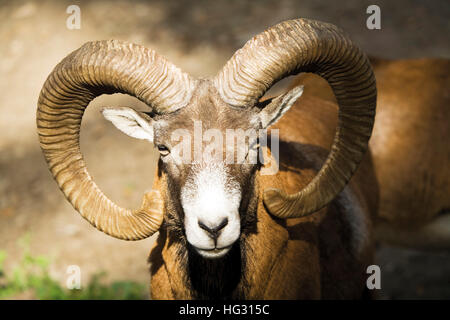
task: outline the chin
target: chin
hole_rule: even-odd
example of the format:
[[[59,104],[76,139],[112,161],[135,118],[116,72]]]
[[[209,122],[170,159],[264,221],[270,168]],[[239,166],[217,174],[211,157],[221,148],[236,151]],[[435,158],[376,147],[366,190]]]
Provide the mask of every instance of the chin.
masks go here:
[[[195,251],[201,256],[204,258],[209,259],[217,259],[225,256],[230,250],[232,246],[232,245],[229,246],[224,248],[207,250],[194,247]]]

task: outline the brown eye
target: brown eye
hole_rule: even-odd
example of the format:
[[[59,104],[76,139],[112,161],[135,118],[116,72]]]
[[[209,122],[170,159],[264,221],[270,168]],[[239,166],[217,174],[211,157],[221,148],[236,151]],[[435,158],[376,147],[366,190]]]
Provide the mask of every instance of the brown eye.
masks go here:
[[[252,143],[249,145],[249,150],[257,150],[260,146],[259,139],[256,140]]]
[[[161,155],[164,156],[168,155],[170,152],[168,148],[166,146],[162,145],[158,145],[157,147]]]

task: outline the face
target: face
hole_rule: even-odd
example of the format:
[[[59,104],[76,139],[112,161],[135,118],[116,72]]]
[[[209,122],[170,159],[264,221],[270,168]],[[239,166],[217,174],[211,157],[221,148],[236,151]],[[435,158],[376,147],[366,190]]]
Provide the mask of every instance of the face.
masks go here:
[[[166,206],[167,210],[166,219],[178,228],[189,244],[197,253],[206,258],[219,258],[225,255],[240,237],[243,227],[248,220],[250,205],[256,196],[254,190],[254,180],[260,166],[258,154],[259,144],[258,134],[267,126],[267,119],[273,120],[271,116],[256,107],[244,110],[233,108],[222,101],[215,90],[207,86],[197,90],[189,105],[171,114],[150,117],[128,108],[106,109],[103,113],[106,118],[114,123],[116,127],[133,137],[150,140],[160,151],[159,169],[166,176],[167,192]],[[275,114],[280,115],[280,109]]]
[[[207,258],[218,258],[226,254],[240,236],[243,211],[240,204],[248,202],[249,191],[247,182],[253,180],[259,164],[255,158],[258,149],[256,133],[260,126],[255,112],[231,109],[210,93],[196,98],[194,103],[174,114],[154,118],[154,142],[161,154],[160,163],[161,169],[166,175],[170,198],[170,211],[174,212],[183,229],[188,243],[199,254]]]

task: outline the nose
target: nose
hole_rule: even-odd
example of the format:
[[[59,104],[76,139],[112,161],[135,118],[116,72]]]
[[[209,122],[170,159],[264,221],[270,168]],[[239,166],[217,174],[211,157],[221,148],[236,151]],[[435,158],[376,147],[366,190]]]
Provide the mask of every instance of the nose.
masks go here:
[[[228,223],[228,218],[224,218],[219,224],[213,226],[209,225],[208,225],[200,220],[198,220],[198,224],[200,228],[206,231],[210,237],[216,241],[219,235],[221,229],[222,230]]]

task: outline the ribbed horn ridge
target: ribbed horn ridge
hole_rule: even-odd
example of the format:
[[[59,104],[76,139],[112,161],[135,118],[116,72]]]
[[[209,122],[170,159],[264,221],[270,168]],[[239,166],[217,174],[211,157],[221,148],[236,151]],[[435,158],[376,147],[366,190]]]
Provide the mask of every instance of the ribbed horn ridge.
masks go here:
[[[87,43],[69,55],[59,63],[48,77],[40,93],[37,111],[37,128],[41,147],[50,170],[67,199],[82,216],[98,229],[114,237],[127,240],[138,240],[148,237],[158,230],[163,220],[163,205],[159,191],[146,192],[140,209],[132,210],[120,207],[105,196],[92,179],[87,170],[80,150],[79,139],[81,121],[85,109],[94,98],[105,93],[127,93],[150,105],[155,113],[169,113],[185,106],[190,99],[195,83],[189,76],[153,51],[138,45],[112,40]]]
[[[367,149],[374,122],[376,103],[376,84],[371,66],[365,54],[349,40],[343,32],[335,26],[327,23],[304,19],[297,19],[283,22],[270,28],[247,42],[244,47],[238,50],[214,79],[215,85],[224,101],[233,106],[245,108],[253,106],[275,82],[287,76],[305,72],[312,72],[327,80],[334,92],[339,106],[339,118],[334,141],[329,155],[322,168],[311,182],[302,190],[295,194],[289,195],[278,189],[267,189],[264,193],[264,202],[269,211],[274,215],[281,218],[290,218],[308,215],[322,208],[332,201],[345,186],[355,171]]]

